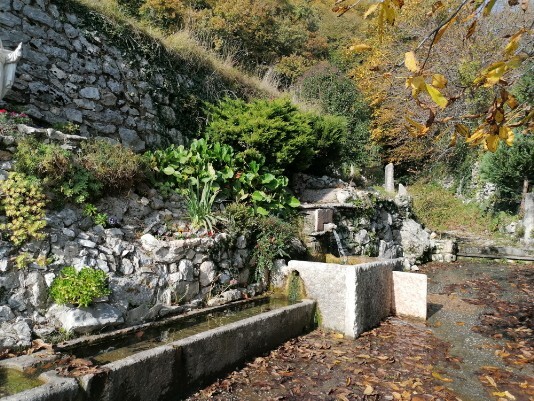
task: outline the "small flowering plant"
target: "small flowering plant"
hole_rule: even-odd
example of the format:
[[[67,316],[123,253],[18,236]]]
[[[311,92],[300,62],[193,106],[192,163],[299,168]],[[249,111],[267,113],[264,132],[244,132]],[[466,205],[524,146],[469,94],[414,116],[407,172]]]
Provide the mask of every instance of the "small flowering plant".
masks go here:
[[[0,135],[6,136],[16,134],[17,130],[16,124],[28,124],[32,121],[26,114],[13,111],[9,111],[5,109],[0,109]]]

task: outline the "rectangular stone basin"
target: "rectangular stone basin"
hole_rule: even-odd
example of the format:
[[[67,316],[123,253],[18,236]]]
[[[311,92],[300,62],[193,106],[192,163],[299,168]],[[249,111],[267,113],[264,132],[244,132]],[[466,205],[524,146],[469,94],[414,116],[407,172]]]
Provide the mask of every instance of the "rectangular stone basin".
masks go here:
[[[343,333],[348,337],[355,338],[364,332],[378,326],[381,321],[392,314],[426,319],[426,275],[394,271],[402,269],[403,258],[398,259],[382,260],[354,265],[345,265],[293,260],[288,263],[288,271],[297,271],[303,280],[307,297],[316,300],[322,326]]]

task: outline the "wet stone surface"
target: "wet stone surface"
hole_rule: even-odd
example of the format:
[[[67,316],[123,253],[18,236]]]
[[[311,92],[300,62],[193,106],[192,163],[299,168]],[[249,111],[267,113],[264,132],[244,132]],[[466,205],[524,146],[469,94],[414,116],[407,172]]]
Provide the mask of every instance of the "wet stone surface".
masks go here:
[[[533,316],[534,264],[484,263],[463,262],[451,264],[434,263],[424,266],[423,272],[429,275],[429,318],[426,324],[390,318],[379,327],[354,340],[343,338],[338,334],[318,330],[288,342],[264,357],[258,358],[191,396],[187,400],[392,400],[479,401],[483,400],[506,401],[534,400],[533,339]]]

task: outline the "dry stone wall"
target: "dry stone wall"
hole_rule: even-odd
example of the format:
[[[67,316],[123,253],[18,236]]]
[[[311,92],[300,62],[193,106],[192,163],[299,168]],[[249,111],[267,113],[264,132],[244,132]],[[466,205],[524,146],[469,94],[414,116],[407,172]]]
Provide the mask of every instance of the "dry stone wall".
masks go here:
[[[102,136],[114,138],[138,151],[168,143],[181,143],[186,135],[197,132],[202,100],[214,100],[225,88],[239,94],[240,90],[211,71],[197,64],[192,72],[187,61],[168,53],[160,43],[132,29],[114,22],[71,0],[1,0],[0,5],[0,38],[6,48],[14,48],[19,42],[23,42],[23,55],[18,67],[14,87],[6,96],[4,107],[15,104],[24,106],[28,115],[49,125],[68,122],[79,124],[82,136]]]

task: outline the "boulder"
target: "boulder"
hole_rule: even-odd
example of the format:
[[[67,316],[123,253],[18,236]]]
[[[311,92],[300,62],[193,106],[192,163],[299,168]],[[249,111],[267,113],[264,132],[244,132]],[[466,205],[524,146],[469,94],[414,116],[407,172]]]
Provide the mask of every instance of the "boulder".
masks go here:
[[[200,266],[200,273],[199,278],[201,286],[204,287],[209,285],[216,280],[217,276],[216,268],[214,263],[210,261],[205,261],[207,262],[203,262]]]
[[[0,322],[8,321],[15,318],[15,316],[12,311],[10,307],[6,305],[2,305],[4,306],[0,306]]]
[[[120,310],[109,304],[105,303],[101,303],[90,307],[78,308],[71,307],[64,305],[53,305],[49,310],[46,316],[50,319],[60,324],[61,328],[68,332],[71,331],[83,334],[102,329],[106,327],[115,326],[124,322],[123,316]]]
[[[400,237],[400,241],[403,251],[403,256],[409,259],[412,263],[416,262],[426,262],[432,252],[433,244],[429,233],[423,229],[421,225],[412,219],[406,219],[403,223],[399,233]]]

